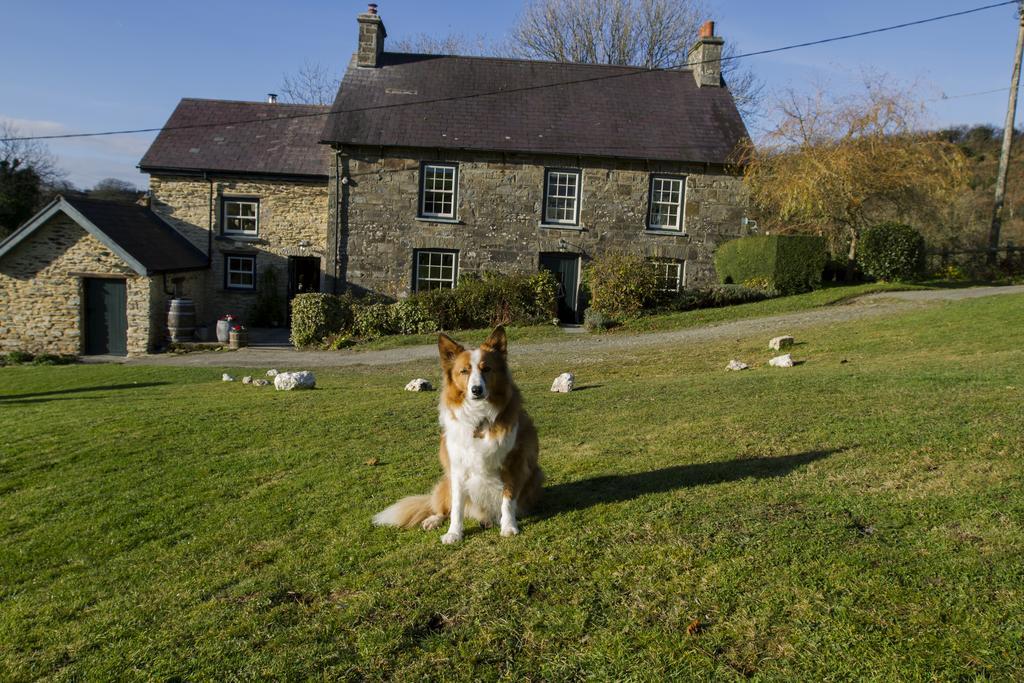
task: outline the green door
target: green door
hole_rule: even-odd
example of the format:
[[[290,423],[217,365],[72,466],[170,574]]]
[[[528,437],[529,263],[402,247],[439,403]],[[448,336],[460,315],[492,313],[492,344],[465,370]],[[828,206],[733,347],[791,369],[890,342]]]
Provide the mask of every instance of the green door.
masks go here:
[[[85,304],[84,323],[84,347],[86,355],[127,355],[127,312],[126,281],[122,279],[84,279]]]
[[[579,255],[557,252],[540,254],[540,267],[553,273],[558,284],[558,316],[561,321],[567,323],[578,323],[580,319],[579,302]]]

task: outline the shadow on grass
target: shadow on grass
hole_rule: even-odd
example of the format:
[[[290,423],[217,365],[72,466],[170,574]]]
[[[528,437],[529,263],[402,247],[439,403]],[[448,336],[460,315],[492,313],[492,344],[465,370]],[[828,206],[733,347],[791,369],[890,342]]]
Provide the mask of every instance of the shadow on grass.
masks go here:
[[[26,401],[25,399],[62,396],[73,394],[106,391],[113,391],[129,389],[136,389],[167,385],[170,382],[145,382],[139,383],[83,387],[42,392],[6,395],[0,395],[0,401],[7,404],[27,402],[42,402],[40,401]]]
[[[646,494],[668,492],[676,489],[715,484],[751,478],[770,478],[786,476],[797,468],[846,450],[840,448],[812,451],[777,457],[757,457],[718,462],[681,465],[642,473],[603,476],[546,487],[536,516],[546,517],[565,512],[584,509],[598,504],[628,501]]]

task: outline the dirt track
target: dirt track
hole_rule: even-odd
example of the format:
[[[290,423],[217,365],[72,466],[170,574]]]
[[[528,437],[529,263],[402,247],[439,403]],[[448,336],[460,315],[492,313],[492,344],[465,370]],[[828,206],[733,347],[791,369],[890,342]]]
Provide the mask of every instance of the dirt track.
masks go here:
[[[793,313],[741,320],[702,327],[651,333],[608,335],[566,335],[564,339],[519,345],[515,349],[516,357],[557,354],[571,356],[588,353],[631,350],[670,343],[683,344],[762,334],[769,336],[786,333],[807,325],[843,322],[896,314],[936,302],[952,301],[997,295],[1024,294],[1024,286],[895,292],[866,295],[848,303]],[[155,355],[129,360],[127,364],[195,367],[250,367],[290,369],[363,365],[374,366],[400,364],[412,361],[434,358],[437,352],[434,344],[377,351],[302,351],[278,348],[248,348],[228,353],[205,352],[182,355]]]

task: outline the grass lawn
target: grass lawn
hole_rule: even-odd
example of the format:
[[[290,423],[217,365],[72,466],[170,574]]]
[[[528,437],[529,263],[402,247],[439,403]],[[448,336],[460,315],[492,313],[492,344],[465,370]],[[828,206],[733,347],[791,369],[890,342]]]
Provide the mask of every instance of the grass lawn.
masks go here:
[[[691,328],[711,324],[762,316],[802,311],[843,302],[865,294],[930,288],[918,285],[894,283],[869,283],[865,284],[829,286],[809,293],[778,298],[754,303],[710,309],[646,315],[605,332],[611,334]],[[436,334],[418,335],[393,335],[358,344],[354,350],[378,350],[436,343]],[[533,342],[562,338],[565,334],[559,327],[548,324],[528,326],[508,326],[508,336],[514,342]],[[455,335],[469,339],[485,339],[490,329],[461,330]]]
[[[286,393],[219,382],[220,370],[106,366],[0,367],[0,679],[227,679],[556,680],[763,679],[788,680],[1023,679],[1024,671],[1024,296],[1002,296],[927,307],[902,316],[799,330],[794,369],[768,369],[764,338],[697,347],[657,348],[519,365],[516,374],[538,425],[548,482],[545,506],[510,540],[471,526],[461,546],[441,546],[438,532],[374,529],[369,517],[402,495],[427,491],[436,477],[436,395],[401,391],[411,376],[438,377],[433,364],[321,372],[316,392]],[[585,390],[559,396],[546,391],[554,375],[571,367]],[[722,370],[733,356],[760,365],[738,374]]]

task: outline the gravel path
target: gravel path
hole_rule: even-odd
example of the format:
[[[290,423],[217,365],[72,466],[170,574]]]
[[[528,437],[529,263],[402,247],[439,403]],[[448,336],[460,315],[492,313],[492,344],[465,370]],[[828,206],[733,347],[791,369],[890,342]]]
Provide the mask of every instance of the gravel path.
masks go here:
[[[582,354],[632,350],[672,343],[694,343],[761,334],[767,336],[788,333],[802,326],[826,323],[837,323],[895,314],[935,302],[954,301],[997,295],[1024,294],[1024,286],[892,292],[867,295],[848,303],[793,313],[741,320],[696,328],[625,335],[568,335],[563,339],[514,346],[516,357],[563,355],[570,358]],[[132,365],[162,365],[192,367],[247,367],[292,369],[363,365],[372,366],[390,365],[435,358],[437,351],[432,344],[377,351],[301,351],[277,348],[248,348],[233,352],[210,352],[179,355],[154,355],[125,361]]]

